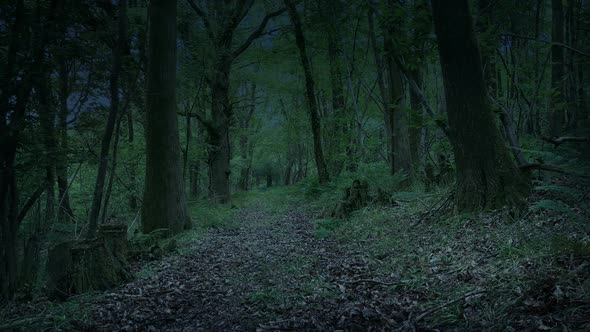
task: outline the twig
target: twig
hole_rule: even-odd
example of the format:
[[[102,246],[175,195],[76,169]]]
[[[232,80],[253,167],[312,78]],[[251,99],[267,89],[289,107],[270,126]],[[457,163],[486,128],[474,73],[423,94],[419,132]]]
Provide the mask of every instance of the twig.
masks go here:
[[[478,291],[473,291],[465,294],[460,297],[457,298],[447,302],[435,307],[428,309],[424,311],[414,319],[414,322],[417,322],[421,320],[427,316],[443,309],[451,305],[469,297],[487,292],[484,290],[476,290]]]
[[[392,286],[405,284],[402,282],[394,282],[388,283],[390,282],[384,282],[376,280],[370,279],[360,279],[358,280],[350,281],[342,280],[338,280],[338,282],[349,284],[369,283],[370,283],[387,286]]]

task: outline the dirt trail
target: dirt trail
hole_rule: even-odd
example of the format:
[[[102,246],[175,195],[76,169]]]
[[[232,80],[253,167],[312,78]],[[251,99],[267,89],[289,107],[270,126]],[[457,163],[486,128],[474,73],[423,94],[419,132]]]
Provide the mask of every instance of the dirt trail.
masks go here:
[[[152,276],[138,280],[107,294],[97,304],[93,316],[96,324],[88,328],[103,330],[177,330],[181,331],[274,330],[330,330],[335,329],[360,330],[402,327],[407,318],[404,312],[415,303],[410,295],[401,298],[387,295],[395,289],[384,283],[390,282],[387,277],[372,275],[372,267],[362,253],[341,247],[331,240],[318,238],[313,235],[313,226],[309,217],[295,208],[278,215],[265,211],[260,205],[241,209],[237,214],[240,228],[231,230],[211,230],[205,237],[188,244],[181,255],[170,256],[159,262]],[[383,283],[376,283],[369,280],[379,280]]]

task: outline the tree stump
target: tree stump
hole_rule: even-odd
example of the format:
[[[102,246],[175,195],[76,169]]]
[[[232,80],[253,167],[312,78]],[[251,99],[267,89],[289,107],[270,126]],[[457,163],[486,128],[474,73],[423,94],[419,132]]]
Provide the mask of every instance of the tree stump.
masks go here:
[[[105,224],[99,225],[99,237],[103,238],[105,245],[111,252],[116,253],[126,259],[128,255],[127,226],[123,224],[119,223],[111,223],[109,224]]]
[[[132,275],[128,268],[126,257],[128,251],[127,244],[126,226],[122,224],[106,224],[100,226],[98,237],[93,239],[76,241],[72,240],[73,235],[59,237],[49,249],[47,267],[48,279],[47,284],[50,298],[64,299],[75,294],[80,294],[95,290],[104,290],[112,288],[132,279]]]
[[[369,187],[367,181],[354,180],[352,186],[345,189],[344,193],[344,197],[342,201],[336,206],[331,215],[332,217],[340,219],[349,217],[351,213],[364,207],[368,205],[370,201],[370,197],[368,191]]]

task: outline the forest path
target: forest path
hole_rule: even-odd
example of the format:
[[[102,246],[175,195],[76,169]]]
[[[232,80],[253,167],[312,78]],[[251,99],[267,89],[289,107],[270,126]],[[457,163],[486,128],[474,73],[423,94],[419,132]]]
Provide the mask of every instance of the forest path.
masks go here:
[[[387,295],[393,288],[386,284],[388,277],[372,275],[374,270],[362,252],[342,247],[333,240],[314,237],[314,226],[311,218],[299,208],[291,207],[284,211],[272,212],[260,203],[236,211],[238,226],[234,229],[212,229],[203,237],[190,242],[181,248],[182,254],[170,256],[156,263],[151,275],[137,280],[107,294],[98,302],[93,314],[95,324],[90,328],[102,330],[139,330],[220,331],[235,330],[258,331],[262,330],[341,329],[365,330],[369,327],[384,328],[406,321],[401,308],[409,298],[401,299]]]

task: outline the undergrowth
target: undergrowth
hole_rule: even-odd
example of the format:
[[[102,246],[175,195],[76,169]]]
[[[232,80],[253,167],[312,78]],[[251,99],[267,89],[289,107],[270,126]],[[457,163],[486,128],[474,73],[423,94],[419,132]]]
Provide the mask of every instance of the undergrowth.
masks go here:
[[[346,178],[320,190],[306,183],[302,187],[310,205],[325,216],[315,220],[315,236],[319,238],[332,237],[342,243],[366,252],[381,275],[397,277],[401,283],[397,291],[420,291],[423,295],[423,309],[443,305],[442,309],[424,319],[429,326],[439,328],[495,330],[548,329],[563,326],[590,328],[586,314],[590,316],[590,238],[589,207],[587,203],[588,186],[577,178],[555,177],[537,181],[527,208],[517,216],[506,209],[478,214],[455,214],[452,209],[447,209],[436,215],[425,214],[449,194],[450,188],[441,187],[428,194],[418,187],[391,195],[397,206],[387,207],[372,205],[357,211],[349,219],[339,220],[327,217],[327,213],[342,196],[342,187],[351,183],[351,177]],[[448,306],[443,304],[473,290],[485,290],[485,295]]]

